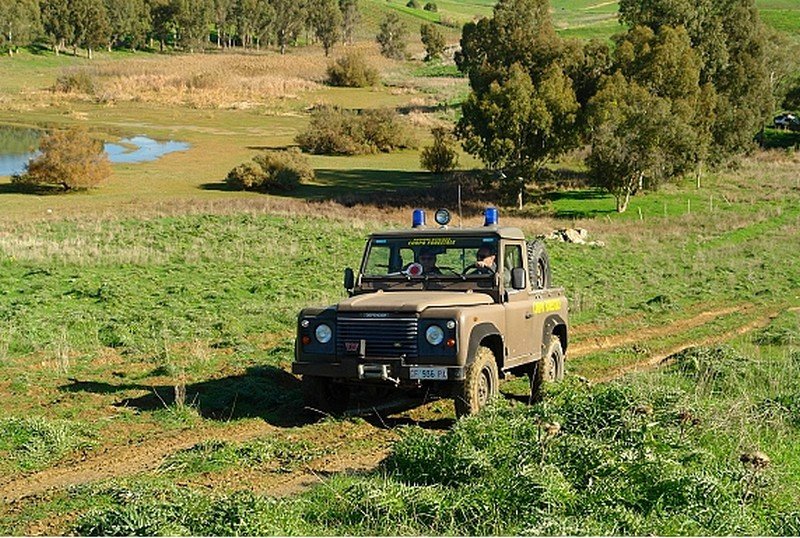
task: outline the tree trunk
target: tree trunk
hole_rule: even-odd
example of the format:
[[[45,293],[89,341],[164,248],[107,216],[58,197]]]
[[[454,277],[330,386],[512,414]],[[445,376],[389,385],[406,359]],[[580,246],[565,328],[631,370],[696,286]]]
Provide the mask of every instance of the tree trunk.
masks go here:
[[[621,214],[625,212],[628,206],[630,199],[631,193],[630,195],[630,190],[626,189],[625,193],[616,195],[616,208],[617,212]]]
[[[698,189],[702,188],[701,187],[702,168],[703,164],[701,160],[699,163],[698,161],[698,166],[696,172],[696,188]]]

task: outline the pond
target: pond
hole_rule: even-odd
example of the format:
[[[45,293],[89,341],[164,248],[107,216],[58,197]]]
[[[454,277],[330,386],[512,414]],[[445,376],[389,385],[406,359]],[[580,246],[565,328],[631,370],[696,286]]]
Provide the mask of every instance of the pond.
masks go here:
[[[8,127],[0,127],[0,176],[7,176],[24,172],[26,166],[29,160],[37,155],[38,142],[41,132],[37,130]],[[141,135],[127,138],[114,143],[105,143],[104,148],[110,162],[133,164],[153,161],[169,153],[188,150],[190,146],[188,143],[173,141],[157,141],[146,136]]]

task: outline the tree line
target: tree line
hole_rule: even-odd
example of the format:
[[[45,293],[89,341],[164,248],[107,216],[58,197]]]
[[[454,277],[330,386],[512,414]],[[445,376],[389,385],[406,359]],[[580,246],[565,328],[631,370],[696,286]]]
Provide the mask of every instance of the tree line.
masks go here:
[[[76,55],[78,49],[85,49],[89,58],[98,48],[125,48],[136,50],[146,46],[175,47],[191,51],[209,46],[257,48],[267,45],[277,46],[281,53],[304,37],[321,44],[327,54],[335,44],[341,42],[352,43],[360,15],[356,0],[1,0],[0,5],[0,46],[12,54],[20,48],[36,43],[45,43],[57,53],[71,47]]]
[[[625,211],[632,194],[693,172],[699,179],[704,169],[725,165],[753,148],[766,121],[787,96],[792,99],[799,80],[798,50],[786,37],[763,27],[753,0],[620,0],[619,17],[627,30],[613,38],[613,43],[564,39],[556,34],[550,16],[548,0],[499,0],[492,16],[465,25],[456,59],[459,69],[468,74],[471,89],[456,130],[468,152],[480,158],[496,175],[498,184],[508,197],[522,196],[526,182],[539,177],[546,163],[581,145],[591,148],[586,161],[592,181],[615,195],[619,212]]]

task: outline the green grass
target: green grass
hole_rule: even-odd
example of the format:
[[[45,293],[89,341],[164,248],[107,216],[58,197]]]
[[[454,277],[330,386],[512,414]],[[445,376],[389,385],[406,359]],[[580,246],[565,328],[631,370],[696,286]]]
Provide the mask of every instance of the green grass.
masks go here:
[[[162,463],[159,471],[176,476],[183,476],[214,472],[234,468],[251,468],[273,463],[281,470],[287,471],[322,454],[321,450],[314,447],[309,442],[266,438],[243,443],[231,443],[219,441],[207,441],[173,454]]]
[[[11,418],[0,419],[0,470],[6,473],[20,470],[25,471],[37,470],[52,465],[75,450],[91,447],[94,437],[87,425],[63,420],[52,420],[42,417]]]
[[[228,495],[210,495],[190,489],[119,486],[100,493],[111,502],[80,517],[74,529],[78,534],[105,535],[197,534],[500,535],[594,534],[643,535],[796,534],[800,529],[799,497],[800,404],[800,362],[796,351],[785,348],[758,349],[743,341],[735,347],[699,348],[685,352],[665,371],[637,375],[606,385],[590,386],[573,379],[551,389],[544,403],[533,407],[499,404],[439,435],[412,426],[379,470],[366,476],[337,476],[299,496],[279,501],[245,491]],[[750,464],[754,454],[763,459]]]

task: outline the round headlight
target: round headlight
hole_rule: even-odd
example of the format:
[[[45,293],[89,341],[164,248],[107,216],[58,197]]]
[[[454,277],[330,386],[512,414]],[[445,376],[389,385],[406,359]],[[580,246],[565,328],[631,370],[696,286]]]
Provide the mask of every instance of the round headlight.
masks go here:
[[[427,340],[430,344],[435,346],[441,344],[444,338],[444,332],[440,326],[436,325],[431,325],[426,331],[425,335]]]
[[[332,332],[331,327],[325,324],[321,324],[316,327],[315,334],[316,338],[319,342],[323,344],[327,343],[331,340],[332,336]]]
[[[454,329],[456,325],[455,322],[456,321],[450,320],[448,322],[447,320],[446,327],[449,329]]]

